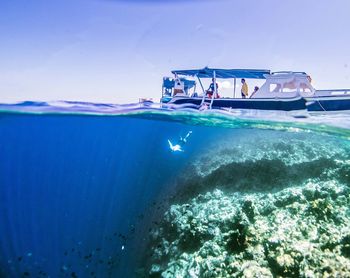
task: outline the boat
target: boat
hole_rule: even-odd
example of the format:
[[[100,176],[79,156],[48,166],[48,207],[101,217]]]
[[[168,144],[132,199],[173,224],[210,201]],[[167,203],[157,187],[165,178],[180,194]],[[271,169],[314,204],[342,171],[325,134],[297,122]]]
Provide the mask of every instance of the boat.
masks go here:
[[[350,89],[336,90],[316,90],[311,84],[311,78],[307,73],[303,72],[284,71],[274,72],[263,69],[217,69],[205,67],[204,69],[176,70],[172,71],[173,78],[167,77],[163,78],[161,103],[169,105],[173,104],[200,109],[250,109],[265,110],[288,111],[295,111],[304,110],[310,112],[350,111]],[[242,98],[241,92],[236,92],[236,85],[237,79],[260,79],[265,81],[263,85],[251,94],[249,98]],[[216,81],[218,79],[233,79],[233,97],[220,97],[219,94]],[[202,79],[212,79],[214,92],[208,95],[208,90],[204,89]],[[197,81],[200,86],[202,93],[197,93]]]
[[[262,79],[266,80],[265,84],[267,84],[271,74],[270,70],[260,69],[215,69],[207,67],[203,69],[181,70],[173,70],[174,78],[163,78],[163,82],[161,103],[181,105],[201,109],[205,108],[212,109],[247,109],[291,111],[298,110],[306,110],[306,100],[298,94],[286,94],[277,91],[269,94],[264,91],[271,89],[267,85],[262,87],[255,92],[254,96],[247,98],[242,98],[241,93],[236,92],[236,87],[237,79]],[[214,85],[214,92],[208,95],[208,90],[204,89],[202,81],[204,78],[212,79],[214,84],[216,84],[216,79],[233,79],[234,86],[233,97],[219,97],[218,88]],[[197,81],[200,86],[202,92],[198,94],[197,89]]]

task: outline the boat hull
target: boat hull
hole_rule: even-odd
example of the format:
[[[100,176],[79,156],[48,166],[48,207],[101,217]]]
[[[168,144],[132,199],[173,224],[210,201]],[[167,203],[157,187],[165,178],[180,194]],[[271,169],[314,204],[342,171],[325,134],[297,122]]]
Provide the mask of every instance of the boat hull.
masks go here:
[[[223,108],[240,109],[249,109],[266,110],[289,111],[302,110],[306,110],[306,100],[300,97],[295,98],[277,99],[258,98],[250,99],[242,99],[224,98],[214,99],[212,104],[212,108],[217,109]],[[189,104],[194,105],[200,107],[202,103],[202,98],[174,97],[169,103],[181,105]],[[210,103],[211,99],[206,98],[205,103]]]
[[[306,98],[307,103],[306,104],[307,110],[310,112],[321,112],[342,111],[350,111],[350,96],[346,96],[348,97],[322,97]]]

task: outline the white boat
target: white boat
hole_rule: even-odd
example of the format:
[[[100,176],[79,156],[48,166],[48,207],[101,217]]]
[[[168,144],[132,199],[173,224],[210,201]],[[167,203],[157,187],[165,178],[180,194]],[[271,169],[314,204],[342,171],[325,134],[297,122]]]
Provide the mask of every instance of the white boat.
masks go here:
[[[212,69],[207,67],[203,69],[185,70],[173,70],[174,78],[164,78],[163,83],[161,103],[180,104],[200,109],[204,107],[220,109],[247,109],[270,110],[286,111],[305,110],[312,112],[337,111],[350,110],[350,89],[336,90],[316,90],[311,84],[311,77],[304,72],[300,72],[284,71],[271,73],[269,70],[247,69]],[[266,80],[264,84],[248,98],[241,98],[241,93],[236,92],[236,79],[261,79]],[[218,79],[233,79],[234,85],[233,97],[225,98],[219,97],[216,81]],[[201,79],[208,78],[213,79],[214,91],[211,95],[204,88]],[[198,93],[196,89],[199,83],[202,92]]]

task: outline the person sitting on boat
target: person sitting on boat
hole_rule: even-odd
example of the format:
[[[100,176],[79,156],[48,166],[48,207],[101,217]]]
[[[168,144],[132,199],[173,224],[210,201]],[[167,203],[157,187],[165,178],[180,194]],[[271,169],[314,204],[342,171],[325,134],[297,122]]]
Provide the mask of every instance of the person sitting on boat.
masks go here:
[[[244,78],[242,78],[241,81],[242,85],[241,92],[242,98],[246,98],[248,95],[248,87],[246,82]]]
[[[207,91],[206,90],[206,95],[208,98],[212,98],[214,91],[215,93],[214,78],[212,78],[212,82],[209,87]],[[217,92],[215,95],[214,93],[214,98],[219,98],[219,96]],[[216,93],[218,90],[218,83],[216,83]]]
[[[311,84],[312,80],[310,75],[307,75],[307,82],[301,82],[300,84],[300,88],[301,88],[303,93],[311,94],[312,96],[313,92],[313,89]],[[303,95],[306,96],[308,95]]]
[[[254,95],[259,89],[259,88],[260,87],[256,86],[255,85],[254,90],[251,95],[250,97],[251,99]]]
[[[184,92],[184,82],[182,81],[176,76],[174,82],[174,97],[177,94],[183,94]]]
[[[311,85],[312,79],[310,75],[309,75],[307,75],[307,79]]]

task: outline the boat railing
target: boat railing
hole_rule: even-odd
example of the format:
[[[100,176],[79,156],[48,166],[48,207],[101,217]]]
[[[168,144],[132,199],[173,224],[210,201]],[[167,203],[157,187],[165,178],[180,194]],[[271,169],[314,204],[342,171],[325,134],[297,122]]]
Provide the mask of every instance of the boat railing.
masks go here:
[[[336,96],[350,96],[350,89],[330,89],[328,90],[316,90],[314,96],[317,97]]]
[[[275,71],[277,72],[272,72],[271,75],[275,75],[286,74],[295,74],[302,75],[306,75],[306,74],[305,72],[301,72],[287,71]]]

